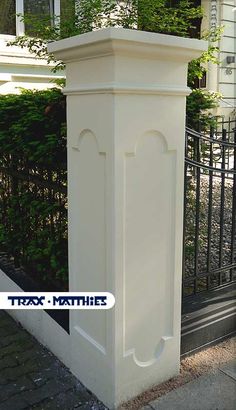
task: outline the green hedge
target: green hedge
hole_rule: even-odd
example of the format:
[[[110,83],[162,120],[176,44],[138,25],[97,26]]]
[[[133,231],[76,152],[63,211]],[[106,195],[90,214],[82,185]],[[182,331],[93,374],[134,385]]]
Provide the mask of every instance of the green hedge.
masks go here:
[[[68,280],[67,255],[67,228],[66,161],[66,129],[65,98],[58,89],[42,91],[24,91],[19,95],[0,95],[0,250],[13,257],[16,266],[22,266],[27,273],[46,283],[46,288],[59,285],[60,289],[66,289]]]

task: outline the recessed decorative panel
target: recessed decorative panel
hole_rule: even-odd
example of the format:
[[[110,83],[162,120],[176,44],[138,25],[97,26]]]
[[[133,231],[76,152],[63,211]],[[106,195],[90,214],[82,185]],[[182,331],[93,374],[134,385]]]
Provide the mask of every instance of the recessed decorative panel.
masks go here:
[[[125,275],[124,287],[125,297],[125,355],[133,354],[135,361],[142,366],[150,364],[160,356],[164,348],[165,343],[172,335],[174,268],[175,205],[175,186],[176,182],[175,167],[175,151],[169,151],[164,137],[156,132],[149,132],[138,139],[134,153],[126,154],[125,163],[125,196],[124,209],[125,219],[124,223],[125,247],[124,267]]]

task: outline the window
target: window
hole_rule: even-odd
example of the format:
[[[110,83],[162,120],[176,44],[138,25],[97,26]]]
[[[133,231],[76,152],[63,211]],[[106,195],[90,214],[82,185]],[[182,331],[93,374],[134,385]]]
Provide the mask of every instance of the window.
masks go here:
[[[31,15],[32,19],[42,19],[46,22],[53,22],[52,18],[54,15],[59,16],[60,14],[60,0],[0,0],[1,13],[0,14],[0,34],[17,35],[22,35],[25,33],[29,35],[33,35],[34,34],[29,22],[24,23],[19,15],[23,15],[26,14]]]
[[[61,0],[60,3],[61,7],[61,11],[60,16],[62,21],[68,21],[75,16],[76,8],[77,7],[78,7],[79,0]]]
[[[201,88],[206,88],[206,83],[207,79],[206,75],[206,71],[204,71],[203,76],[201,79],[197,78],[195,79],[194,84],[194,88],[198,89]]]
[[[54,11],[54,4],[53,0],[24,0],[24,14],[29,16],[32,21],[38,20],[44,21],[46,26],[47,25],[53,22],[52,17],[53,19]],[[34,34],[33,25],[31,25],[29,21],[26,19],[25,24],[25,34],[33,36]]]
[[[16,20],[15,16],[16,12],[16,7],[15,0],[0,0],[1,13],[0,14],[0,34],[16,35]]]
[[[38,16],[50,15],[53,14],[54,4],[53,0],[36,0],[38,1],[32,0],[24,0],[24,12],[27,14],[32,14]]]

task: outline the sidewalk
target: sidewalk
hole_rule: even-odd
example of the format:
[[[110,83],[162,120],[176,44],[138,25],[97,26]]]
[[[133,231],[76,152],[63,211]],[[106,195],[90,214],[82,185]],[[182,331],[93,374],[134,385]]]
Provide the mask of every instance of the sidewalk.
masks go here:
[[[84,410],[105,410],[105,407],[89,392],[85,388],[54,355],[41,345],[27,332],[20,326],[5,312],[0,310],[0,410],[52,410],[56,409],[63,410],[77,409]]]
[[[143,410],[198,410],[232,410],[236,409],[236,361],[229,363],[216,371],[205,375],[183,386],[172,391],[158,399],[149,403],[149,405],[145,406]]]
[[[121,406],[119,410],[232,410],[236,408],[236,338],[234,337],[184,359],[181,362],[180,374],[176,377],[152,388],[126,403]]]

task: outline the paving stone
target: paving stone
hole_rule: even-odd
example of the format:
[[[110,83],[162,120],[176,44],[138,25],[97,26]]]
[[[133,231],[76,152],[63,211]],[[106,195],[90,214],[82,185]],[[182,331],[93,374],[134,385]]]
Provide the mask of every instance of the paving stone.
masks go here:
[[[54,410],[52,409],[69,410],[77,409],[84,410],[106,410],[105,406],[97,400],[95,396],[87,390],[54,355],[41,345],[30,335],[18,325],[5,313],[1,312],[0,319],[2,326],[0,330],[1,341],[0,346],[0,388],[0,410]],[[4,328],[4,336],[1,335]]]
[[[32,361],[37,361],[40,356],[40,351],[38,347],[34,345],[29,349],[24,351],[19,355],[19,354],[16,356],[19,363],[20,364],[27,363],[25,362]]]
[[[48,365],[49,366],[55,361],[55,357],[44,351],[46,350],[42,349],[40,345],[38,345],[38,346],[34,344],[29,350],[26,350],[19,355],[17,355],[17,360],[18,360],[20,364],[26,362],[30,360],[33,361],[37,361],[38,365],[38,369],[39,367]]]
[[[5,400],[14,395],[18,393],[32,389],[34,386],[33,382],[28,378],[24,376],[20,378],[20,379],[16,381],[0,387],[0,402]]]
[[[9,327],[9,328],[5,326],[0,329],[0,333],[1,337],[9,336],[17,333],[17,329],[16,329]]]
[[[0,378],[4,379],[8,382],[8,381],[12,381],[16,380],[20,377],[24,375],[33,373],[37,368],[37,363],[33,362],[28,362],[24,363],[20,366],[15,367],[11,368],[5,368],[5,369],[1,371]]]
[[[62,408],[52,401],[48,402],[49,401],[44,401],[39,404],[30,408],[33,410],[56,410],[60,409],[62,410]],[[65,408],[68,410],[70,410],[70,408],[68,407]],[[64,407],[63,409],[64,410]]]
[[[37,352],[37,360],[39,361],[40,367],[44,366],[46,368],[53,368],[53,370],[58,362],[62,368],[63,367],[62,363],[50,352],[45,350],[46,349],[42,349],[42,350]]]
[[[76,379],[72,377],[71,373],[64,368],[63,367],[61,363],[59,365],[56,361],[55,365],[54,363],[49,366],[51,367],[45,366],[44,369],[41,365],[39,369],[41,370],[32,372],[29,376],[34,383],[39,386],[42,384],[44,384],[47,380],[51,380],[56,378],[65,382],[69,382],[70,383],[70,387],[73,388],[76,386],[79,388],[78,383]],[[47,364],[47,362],[45,359],[45,364]],[[84,391],[84,386],[83,389]]]
[[[17,340],[28,340],[29,338],[29,336],[27,332],[23,330],[19,329],[13,334],[8,336],[2,337],[2,334],[1,336],[0,343],[0,347],[4,347],[9,345]],[[1,335],[1,330],[0,333]]]
[[[25,339],[21,340],[21,339],[19,340],[15,340],[15,342],[10,344],[7,346],[1,348],[0,353],[0,359],[4,358],[6,356],[13,355],[17,357],[19,353],[24,352],[26,348],[27,349],[30,349],[33,345],[32,341],[30,339],[26,340]]]
[[[93,405],[93,403],[87,403],[83,405],[78,407],[79,410],[91,410]],[[75,406],[74,408],[76,408]]]
[[[16,321],[15,320],[8,316],[6,316],[5,312],[1,310],[0,321],[0,328],[3,327],[7,326],[8,327],[10,326],[11,329],[19,329],[19,327],[20,325],[16,323]]]
[[[90,400],[90,402],[84,405],[78,407],[80,408],[77,409],[82,410],[103,410],[107,408],[101,403],[97,401]]]
[[[8,380],[5,378],[0,374],[0,387],[8,383]]]
[[[57,409],[62,410],[66,409],[69,410],[77,408],[81,408],[82,405],[88,405],[88,404],[91,400],[91,396],[88,392],[84,391],[80,391],[80,392],[72,390],[73,391],[67,391],[66,394],[64,393],[58,395],[54,398],[35,407],[32,408],[35,410],[52,410]]]
[[[62,365],[59,361],[55,361],[50,367],[51,368],[46,368],[44,371],[45,376],[47,376],[49,378],[55,377],[56,374],[57,378],[66,382],[69,381],[71,386],[71,388],[75,388],[79,391],[81,390],[85,390],[83,385],[82,385],[74,376],[72,380],[71,374],[68,369],[63,366]]]
[[[22,397],[29,405],[33,405],[39,403],[45,399],[49,399],[58,394],[62,392],[64,392],[70,388],[69,384],[67,384],[60,382],[56,380],[50,380],[43,385],[36,389],[22,393]]]
[[[15,358],[10,357],[6,357],[0,360],[0,371],[1,371],[6,368],[12,367],[16,367],[18,364],[18,363]]]
[[[51,380],[55,378],[55,372],[53,376],[53,372],[47,373],[45,375],[45,371],[44,369],[40,372],[34,372],[30,374],[29,375],[30,378],[37,387],[39,387],[43,385],[48,381],[51,379]]]
[[[0,403],[0,410],[30,410],[27,403],[22,399],[20,395],[15,395],[3,403]]]

